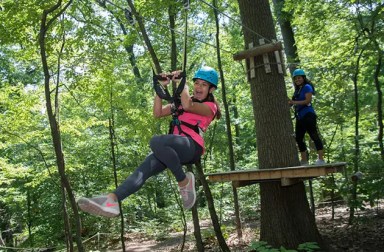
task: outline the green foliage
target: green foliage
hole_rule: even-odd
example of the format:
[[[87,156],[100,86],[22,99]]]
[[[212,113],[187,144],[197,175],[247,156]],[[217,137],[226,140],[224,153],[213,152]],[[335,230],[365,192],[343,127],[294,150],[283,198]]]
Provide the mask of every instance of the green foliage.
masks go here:
[[[109,132],[109,120],[113,114],[116,138],[118,183],[124,180],[141,162],[150,151],[148,143],[153,135],[167,132],[168,119],[156,120],[152,117],[153,92],[151,82],[152,72],[149,54],[135,25],[130,25],[124,14],[127,1],[106,1],[104,6],[91,1],[74,1],[68,10],[54,22],[47,34],[48,61],[52,76],[51,97],[58,98],[58,114],[67,174],[76,197],[98,195],[115,189],[111,158]],[[315,84],[318,93],[314,100],[322,135],[325,140],[327,160],[352,163],[357,158],[355,140],[359,139],[358,169],[365,175],[358,185],[358,199],[353,206],[359,208],[373,206],[384,195],[383,164],[378,138],[377,106],[379,99],[374,75],[383,43],[382,5],[378,2],[324,1],[307,1],[287,0],[284,9],[285,16],[291,18],[301,64]],[[59,177],[46,112],[44,83],[38,41],[42,11],[57,1],[15,1],[5,0],[0,3],[0,191],[0,230],[11,229],[26,241],[19,246],[63,246],[63,208]],[[252,104],[245,72],[245,63],[235,63],[232,57],[235,52],[243,50],[242,26],[221,15],[220,20],[221,55],[234,142],[236,169],[255,169],[257,165],[257,146]],[[178,231],[183,229],[175,194],[169,181],[174,179],[165,173],[149,180],[141,190],[122,203],[128,231],[136,230],[153,233],[162,240],[169,230]],[[176,16],[175,33],[179,67],[182,59],[184,14],[180,1],[140,1],[134,1],[149,33],[151,41],[164,70],[170,70],[170,37],[168,9],[172,4],[172,13]],[[188,78],[203,63],[217,67],[213,14],[211,7],[198,1],[191,1],[188,19]],[[205,134],[207,149],[204,159],[205,173],[229,170],[227,129],[224,118],[215,122]],[[331,193],[344,200],[350,199],[352,184],[350,178],[354,167],[349,165],[345,173],[313,181],[316,202],[329,200]],[[231,221],[233,214],[233,200],[230,183],[210,185],[220,220]],[[241,215],[246,219],[259,219],[260,197],[258,185],[252,185],[239,190]],[[84,239],[97,232],[119,233],[117,220],[107,220],[81,213]],[[240,16],[237,4],[233,1],[220,1],[218,8],[238,21]],[[355,130],[354,75],[357,79],[359,110],[359,136]],[[202,218],[209,216],[204,196],[201,192],[199,213]],[[276,250],[261,242],[254,245],[265,251],[289,251],[282,248]],[[315,244],[306,243],[299,246],[300,251],[313,251]],[[292,95],[290,75],[286,77],[287,94]],[[141,75],[141,79],[134,75],[131,56]],[[382,68],[377,76],[380,88],[384,82]],[[222,102],[222,86],[214,94]],[[203,234],[208,240],[214,236],[211,229]],[[362,56],[358,71],[355,63],[360,52]],[[57,78],[59,78],[58,97],[55,96]],[[222,227],[226,236],[231,231]]]
[[[314,242],[307,242],[299,245],[297,249],[298,250],[285,249],[284,247],[280,247],[279,249],[274,248],[266,242],[264,241],[253,241],[249,246],[248,250],[246,251],[266,252],[291,252],[304,251],[308,252],[319,251],[320,247]]]
[[[318,250],[320,250],[320,247],[316,244],[318,243],[312,242],[307,242],[302,244],[301,243],[298,247],[298,250],[301,251],[305,251],[310,252]]]
[[[271,248],[273,247],[267,244],[269,243],[262,241],[258,241],[256,242],[252,242],[249,247],[248,251],[252,251],[267,252],[277,252],[281,250],[277,249]]]

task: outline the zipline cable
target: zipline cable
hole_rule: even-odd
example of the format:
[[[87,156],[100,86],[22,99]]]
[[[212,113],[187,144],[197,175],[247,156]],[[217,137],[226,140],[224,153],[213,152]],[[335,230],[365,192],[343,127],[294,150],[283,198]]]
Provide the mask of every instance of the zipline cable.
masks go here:
[[[180,35],[184,35],[184,31],[180,31],[176,29],[149,19],[139,14],[137,16],[148,22],[165,28],[169,30],[171,30],[179,34]],[[216,48],[216,46],[207,42],[190,35],[186,34],[187,37],[199,42],[205,44],[214,48]],[[108,0],[105,1],[107,2],[119,9],[124,10],[122,11],[126,10],[126,9],[113,3]],[[219,49],[222,51],[230,54],[234,54],[234,52],[221,48]]]
[[[184,22],[185,22],[184,33],[184,50],[182,71],[185,72],[187,63],[187,47],[188,29],[188,16],[189,4],[189,0],[184,0],[185,19]]]
[[[243,27],[254,34],[262,38],[271,43],[273,42],[271,40],[266,38],[260,34],[256,32],[250,28],[246,26],[234,18],[233,18],[230,16],[221,11],[217,8],[211,4],[210,4],[203,0],[200,0],[200,1],[208,6],[213,9],[214,9],[224,16],[228,18],[234,22],[242,27]],[[108,0],[105,1],[116,7],[122,10],[126,10],[125,9],[115,4]],[[151,21],[140,15],[140,17],[147,21],[152,22],[162,26],[165,26],[154,21]],[[167,28],[175,31],[175,30],[167,26],[166,26]],[[203,42],[198,39],[194,37],[192,37],[198,41]],[[184,2],[188,2],[188,9],[189,7],[189,1],[186,1]],[[214,45],[207,43],[209,45],[214,46]],[[224,51],[226,50],[220,49]]]
[[[176,33],[183,35],[188,38],[190,38],[194,40],[209,46],[217,49],[217,46],[202,40],[190,35],[188,35],[188,33],[184,31],[184,33],[168,26],[149,19],[137,13],[136,12],[137,17],[141,18],[141,19],[153,24],[166,28],[175,32]],[[126,11],[127,9],[117,5],[113,3],[108,0],[105,1],[109,3],[117,8],[122,9],[120,10]],[[230,51],[222,48],[220,46],[219,50],[226,53],[233,55],[235,52]],[[221,13],[229,18],[235,22],[241,25],[240,23],[227,15],[219,11],[219,13]],[[256,32],[245,26],[243,27],[245,27],[249,30],[256,34],[257,34]],[[246,72],[242,63],[238,62],[239,64],[243,66],[244,72]],[[184,42],[186,43],[186,38],[184,38]],[[185,19],[185,22],[187,22],[187,19]],[[264,38],[268,41],[270,41],[268,39]],[[262,36],[258,34],[261,38]],[[154,64],[152,61],[150,63]],[[186,45],[183,46],[186,48]],[[163,87],[160,89],[164,89]],[[205,2],[204,2],[204,3],[208,4]],[[186,26],[185,29],[187,29]],[[186,59],[186,57],[183,58]],[[183,64],[186,65],[186,64],[187,63]]]
[[[233,21],[242,27],[243,27],[254,34],[255,34],[261,38],[262,38],[271,43],[273,42],[271,40],[266,38],[253,30],[250,28],[246,26],[240,22],[228,15],[223,12],[222,13],[219,9],[212,5],[208,3],[203,0],[199,0],[210,7],[214,9],[219,13]]]

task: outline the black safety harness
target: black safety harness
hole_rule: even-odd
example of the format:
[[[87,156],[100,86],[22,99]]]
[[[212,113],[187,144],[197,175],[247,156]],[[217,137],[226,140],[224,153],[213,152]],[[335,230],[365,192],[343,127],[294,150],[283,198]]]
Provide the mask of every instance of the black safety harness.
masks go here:
[[[299,116],[299,112],[307,106],[312,106],[312,103],[308,104],[310,105],[294,105],[294,118],[299,119],[298,114]],[[306,84],[304,84],[299,87],[301,88],[296,89],[292,98],[293,101],[298,100],[299,97],[302,89]]]
[[[183,90],[186,83],[186,75],[184,71],[178,76],[182,78],[181,79],[179,84],[174,91],[172,97],[167,88],[163,86],[160,82],[162,80],[166,80],[166,78],[173,78],[172,74],[166,77],[163,77],[159,75],[154,75],[153,79],[153,83],[154,87],[156,93],[161,99],[166,100],[171,104],[171,112],[172,118],[169,129],[169,134],[173,134],[175,126],[176,128],[177,126],[179,134],[183,134],[189,136],[191,136],[182,130],[181,125],[183,125],[191,129],[200,135],[202,135],[203,131],[199,126],[199,124],[193,125],[183,121],[180,121],[178,117],[185,112],[181,105],[181,99],[180,95]],[[192,98],[192,101],[202,103],[208,101],[208,97],[201,101],[197,99]]]
[[[184,55],[182,71],[177,78],[181,78],[180,82],[178,86],[173,88],[173,94],[171,95],[166,87],[161,84],[160,81],[168,80],[166,78],[172,79],[173,75],[171,74],[164,77],[160,75],[156,75],[153,70],[153,84],[156,94],[162,99],[168,101],[171,105],[171,112],[172,118],[169,129],[169,134],[173,133],[175,127],[178,127],[179,134],[183,134],[189,136],[191,136],[182,130],[181,125],[184,125],[201,135],[202,135],[202,130],[198,125],[193,125],[179,120],[178,116],[179,117],[184,111],[181,105],[181,99],[180,95],[184,88],[186,83],[186,72],[185,72],[187,61],[187,37],[188,29],[187,22],[188,24],[187,16],[187,12],[189,8],[189,0],[184,0],[185,18],[184,41]],[[204,102],[207,100],[200,101],[196,99],[191,99],[195,102]]]

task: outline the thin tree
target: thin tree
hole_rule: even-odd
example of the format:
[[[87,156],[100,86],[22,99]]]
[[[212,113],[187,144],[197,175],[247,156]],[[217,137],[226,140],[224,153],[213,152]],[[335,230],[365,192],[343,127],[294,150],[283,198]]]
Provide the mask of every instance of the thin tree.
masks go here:
[[[381,84],[379,78],[380,74],[382,71],[382,63],[383,53],[379,42],[377,38],[381,36],[377,30],[377,20],[380,16],[379,12],[383,12],[384,4],[378,5],[374,5],[369,2],[369,6],[372,11],[370,14],[370,18],[366,18],[364,14],[361,13],[359,5],[356,5],[357,15],[357,19],[359,24],[359,28],[361,29],[359,38],[363,38],[367,39],[372,46],[375,54],[376,54],[377,61],[373,75],[374,84],[377,94],[377,122],[379,127],[378,132],[378,141],[381,157],[384,161],[384,151],[383,134],[384,130],[383,117],[383,111],[382,107],[383,101],[383,96],[381,88]]]
[[[359,127],[359,120],[360,116],[359,103],[358,77],[360,70],[360,61],[365,50],[364,47],[361,51],[360,49],[358,56],[356,60],[353,78],[354,94],[355,116],[355,122],[354,126],[355,130],[355,136],[354,140],[355,147],[353,163],[354,161],[354,172],[356,173],[359,169],[360,156]],[[353,183],[352,188],[352,202],[350,202],[350,206],[349,225],[353,222],[357,199],[357,183]]]
[[[40,51],[44,74],[44,80],[46,104],[47,112],[50,125],[52,139],[56,157],[56,162],[62,185],[68,196],[72,209],[76,226],[76,236],[77,248],[80,252],[84,251],[81,239],[81,224],[76,202],[70,183],[66,175],[65,168],[65,161],[62,147],[62,143],[60,129],[60,125],[58,120],[59,114],[58,108],[59,102],[58,103],[59,93],[59,79],[58,77],[55,89],[51,90],[50,86],[51,82],[51,76],[47,58],[46,45],[46,36],[48,31],[61,14],[62,15],[72,2],[71,0],[61,8],[63,1],[59,0],[56,4],[48,9],[43,10],[43,13],[41,19],[41,23],[39,37],[39,41]],[[73,252],[73,247],[71,244],[69,250]],[[53,15],[53,17],[48,20],[48,15]],[[52,94],[54,92],[54,101],[52,101]],[[72,241],[67,237],[68,242]],[[57,68],[58,73],[61,71]]]
[[[111,83],[110,86],[110,107],[109,128],[109,137],[111,149],[111,160],[113,169],[114,181],[116,189],[118,187],[117,174],[117,154],[116,156],[117,148],[117,144],[115,132],[115,110],[113,100],[113,87]],[[122,213],[120,216],[120,224],[121,222],[120,230],[121,230],[120,234],[120,238],[122,246],[122,251],[124,252],[126,251],[125,246],[125,240],[124,236],[125,232],[124,223],[124,217]],[[119,208],[121,214],[122,212],[121,201],[120,203],[119,201]]]
[[[296,43],[295,41],[294,34],[291,23],[291,14],[285,11],[284,10],[284,6],[285,0],[273,0],[275,13],[280,27],[283,39],[284,47],[285,54],[287,58],[288,65],[290,72],[293,72],[296,68],[300,61],[298,56]]]
[[[139,13],[137,11],[132,1],[133,0],[127,0],[128,5],[133,15],[137,21],[137,25],[138,25],[141,36],[145,43],[147,49],[151,57],[156,73],[161,73],[162,69],[158,58],[150,40],[148,35],[144,24],[143,19]]]
[[[129,44],[123,43],[124,48],[128,54],[128,58],[131,65],[132,66],[132,70],[136,78],[136,79],[140,80],[142,79],[139,68],[138,67],[136,62],[136,58],[134,53],[133,50],[134,45],[133,44]],[[111,14],[119,25],[124,36],[128,36],[129,35],[128,30],[124,23],[122,19],[119,18],[118,13],[114,11],[107,7],[106,2],[101,0],[96,0],[97,4],[101,7],[103,8]],[[126,9],[122,11],[126,12],[125,13],[124,18],[130,23],[128,24],[134,25],[134,20],[132,19],[131,12],[127,9]]]
[[[227,101],[226,88],[223,70],[222,65],[220,47],[220,30],[217,5],[217,0],[213,0],[212,4],[213,6],[213,10],[215,18],[216,30],[216,51],[217,55],[218,67],[220,74],[222,97],[225,113],[226,126],[227,130],[226,129],[228,140],[229,157],[230,163],[230,168],[232,171],[235,170],[235,157],[233,145],[234,145],[232,132],[231,127],[231,122],[230,118],[228,102]],[[242,230],[240,216],[240,209],[238,199],[238,192],[236,187],[232,183],[232,189],[234,201],[235,217],[236,227],[238,238],[242,238]]]

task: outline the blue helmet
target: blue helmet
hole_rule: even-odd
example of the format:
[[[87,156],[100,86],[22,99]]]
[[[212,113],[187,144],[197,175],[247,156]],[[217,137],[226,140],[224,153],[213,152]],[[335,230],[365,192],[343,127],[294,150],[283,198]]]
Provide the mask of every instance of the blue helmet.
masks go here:
[[[207,66],[203,66],[195,72],[193,79],[194,82],[197,79],[201,79],[208,82],[216,88],[217,88],[218,84],[218,74],[215,69],[212,68]]]
[[[296,76],[306,76],[305,72],[303,71],[305,70],[300,69],[296,69],[292,74],[292,78],[294,78]]]

